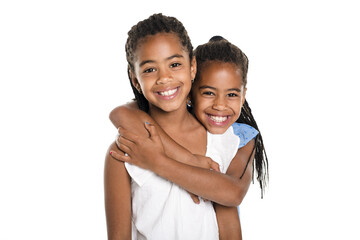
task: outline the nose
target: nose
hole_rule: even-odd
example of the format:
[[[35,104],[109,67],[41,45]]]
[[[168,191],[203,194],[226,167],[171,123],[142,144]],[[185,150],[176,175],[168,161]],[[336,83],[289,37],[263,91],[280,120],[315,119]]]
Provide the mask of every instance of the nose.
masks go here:
[[[156,84],[164,84],[168,83],[168,82],[173,80],[172,76],[170,71],[165,69],[163,69],[159,71],[158,81],[157,79]]]
[[[217,96],[214,101],[213,105],[213,109],[220,111],[225,110],[226,108],[226,101],[222,98],[224,97],[218,96]]]

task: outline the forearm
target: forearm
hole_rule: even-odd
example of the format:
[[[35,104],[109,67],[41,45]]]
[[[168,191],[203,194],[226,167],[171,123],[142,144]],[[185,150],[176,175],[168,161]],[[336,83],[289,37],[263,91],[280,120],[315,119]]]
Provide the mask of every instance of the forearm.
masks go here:
[[[162,156],[155,161],[152,171],[186,189],[186,190],[204,198],[225,206],[238,206],[244,198],[250,185],[252,178],[252,163],[254,156],[254,141],[250,141],[248,144],[239,150],[233,159],[225,175],[224,174],[210,170],[185,165],[172,160],[166,156]]]
[[[148,136],[148,132],[144,129],[144,123],[147,122],[151,123],[155,126],[158,133],[162,141],[166,154],[171,158],[177,161],[190,165],[194,166],[198,166],[195,156],[189,151],[177,143],[170,137],[166,133],[153,119],[152,117],[143,111],[136,108],[134,101],[133,103],[128,104],[115,108],[110,114],[110,119],[116,128],[122,127],[123,128],[131,131],[139,136]]]
[[[156,128],[163,144],[165,147],[165,154],[158,156],[152,160],[149,167],[144,167],[152,171],[187,190],[197,195],[225,206],[236,206],[241,202],[247,191],[249,183],[243,184],[244,181],[240,181],[240,176],[236,177],[230,176],[198,167],[193,157],[189,152],[178,145],[154,122],[149,115],[142,111],[137,109],[131,109],[127,107],[120,107],[109,116],[116,127],[120,126],[124,128],[133,131],[137,136],[148,138],[149,134],[144,127],[144,122],[151,122]],[[238,162],[244,160],[235,158],[229,168],[233,165],[233,162]],[[239,175],[242,168],[236,168],[235,172]],[[250,153],[244,161],[246,163]],[[142,142],[137,143],[142,145]]]
[[[219,232],[219,239],[222,240],[229,240],[227,239],[236,240],[241,240],[242,238],[241,228],[240,221],[237,208],[235,207],[226,207],[218,204],[214,204],[214,207],[216,214],[218,224]]]
[[[241,192],[239,188],[239,182],[232,177],[215,171],[189,165],[178,162],[164,155],[165,156],[157,156],[156,161],[154,161],[150,170],[156,173],[160,176],[180,186],[190,192],[204,198],[225,206],[235,206],[239,205],[241,197]]]

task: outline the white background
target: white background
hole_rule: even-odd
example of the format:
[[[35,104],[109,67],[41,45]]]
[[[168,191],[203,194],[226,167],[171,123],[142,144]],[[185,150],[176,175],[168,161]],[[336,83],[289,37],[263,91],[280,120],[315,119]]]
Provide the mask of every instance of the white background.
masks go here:
[[[260,192],[257,182],[252,186],[241,206],[241,217],[244,239],[360,239],[359,226],[359,160],[357,136],[359,132],[359,58],[360,54],[359,9],[354,1],[137,1],[82,1],[78,0],[48,1],[9,1],[0,2],[0,161],[0,239],[106,239],[106,228],[103,195],[103,164],[107,147],[115,137],[116,131],[108,119],[109,111],[133,97],[127,77],[124,46],[130,27],[152,14],[160,12],[178,18],[185,25],[195,47],[206,42],[214,35],[221,35],[240,47],[250,59],[247,98],[262,132],[270,163],[270,184],[266,191],[264,199],[260,199]]]

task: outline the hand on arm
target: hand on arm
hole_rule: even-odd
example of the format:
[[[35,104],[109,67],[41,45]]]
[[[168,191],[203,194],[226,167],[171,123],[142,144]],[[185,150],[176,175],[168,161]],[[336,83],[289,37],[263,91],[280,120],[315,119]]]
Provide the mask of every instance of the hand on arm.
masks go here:
[[[122,126],[119,132],[123,135],[129,132],[129,128],[136,137],[131,141],[133,147],[132,152],[132,157],[135,158],[135,152],[142,153],[143,139],[149,138],[149,133],[144,126],[145,121],[151,123],[155,128],[159,136],[164,147],[165,155],[163,152],[157,156],[152,150],[150,155],[158,157],[146,160],[146,156],[144,155],[146,163],[139,163],[144,167],[156,173],[166,179],[197,195],[226,206],[236,206],[240,203],[248,188],[244,191],[243,187],[236,178],[200,167],[190,166],[186,164],[194,164],[194,160],[195,156],[185,149],[175,143],[156,123],[151,117],[144,112],[140,110],[132,103],[115,109],[110,115],[110,118],[116,127]],[[129,157],[120,160],[125,161],[129,161]],[[142,161],[141,158],[134,161]],[[205,163],[200,161],[202,165]]]
[[[237,178],[217,172],[202,168],[191,166],[175,161],[166,155],[159,136],[154,126],[150,124],[143,124],[151,137],[141,137],[121,128],[119,131],[121,135],[120,140],[120,149],[128,154],[128,156],[119,156],[119,160],[127,162],[152,171],[156,173],[160,176],[182,187],[192,193],[202,197],[226,206],[236,206],[240,203],[248,188],[244,191],[242,185]],[[239,167],[236,162],[241,161],[243,154],[239,154],[245,150],[240,150],[232,161],[235,166]],[[240,179],[240,173],[237,172]],[[243,149],[247,149],[245,146]]]
[[[213,169],[219,171],[219,165],[214,161],[210,158],[198,155],[194,155],[189,151],[178,144],[170,137],[166,133],[148,114],[138,109],[135,102],[131,102],[123,106],[118,107],[113,110],[110,114],[110,119],[114,125],[118,128],[120,136],[124,131],[128,133],[132,133],[137,136],[142,137],[148,137],[149,135],[148,131],[144,127],[144,123],[147,122],[154,126],[156,131],[160,137],[162,143],[164,148],[165,154],[169,157],[179,162],[193,166],[209,169]],[[114,152],[113,156],[118,159],[118,154]],[[116,140],[118,146],[120,146],[119,141],[119,137]]]

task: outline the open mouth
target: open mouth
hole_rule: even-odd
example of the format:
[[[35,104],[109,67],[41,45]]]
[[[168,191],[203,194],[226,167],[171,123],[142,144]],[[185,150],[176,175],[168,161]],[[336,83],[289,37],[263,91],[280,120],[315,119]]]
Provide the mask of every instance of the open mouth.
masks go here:
[[[159,95],[164,96],[168,96],[173,95],[176,91],[177,93],[177,88],[174,89],[162,92],[158,92]]]
[[[230,115],[221,116],[215,115],[206,114],[208,119],[209,119],[209,122],[214,125],[221,126],[225,125],[229,122],[230,118]]]
[[[178,93],[179,87],[176,88],[164,91],[160,91],[156,92],[158,96],[162,99],[168,100],[174,98]]]

